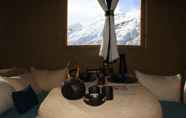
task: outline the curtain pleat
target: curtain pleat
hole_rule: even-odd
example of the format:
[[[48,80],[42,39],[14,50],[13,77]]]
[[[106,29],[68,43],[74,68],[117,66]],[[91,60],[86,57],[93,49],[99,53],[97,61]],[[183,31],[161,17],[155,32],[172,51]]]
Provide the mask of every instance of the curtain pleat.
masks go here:
[[[118,1],[119,0],[98,0],[99,3],[102,8],[105,12],[106,13],[105,17],[105,22],[103,32],[103,38],[100,49],[99,55],[103,57],[106,62],[111,63],[115,60],[119,58],[118,50],[117,47],[117,43],[114,24],[114,15],[112,15],[112,11],[113,13],[117,5]],[[109,9],[109,6],[108,6],[110,3],[107,2],[111,2],[111,5]],[[107,14],[108,10],[109,12],[109,14]]]

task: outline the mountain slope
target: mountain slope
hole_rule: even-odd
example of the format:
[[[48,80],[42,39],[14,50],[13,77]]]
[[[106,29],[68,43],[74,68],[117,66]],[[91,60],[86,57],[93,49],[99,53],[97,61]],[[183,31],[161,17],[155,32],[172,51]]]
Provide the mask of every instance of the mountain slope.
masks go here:
[[[126,13],[121,13],[121,12],[115,15],[115,28],[117,39],[117,43],[120,45],[140,45],[140,16],[138,11],[134,11]],[[83,24],[79,23],[74,24],[70,26],[69,25],[68,34],[68,45],[95,45],[100,44],[100,43],[102,39],[102,34],[104,23],[104,18],[100,18],[92,20],[92,23],[90,20],[90,24],[83,26]]]

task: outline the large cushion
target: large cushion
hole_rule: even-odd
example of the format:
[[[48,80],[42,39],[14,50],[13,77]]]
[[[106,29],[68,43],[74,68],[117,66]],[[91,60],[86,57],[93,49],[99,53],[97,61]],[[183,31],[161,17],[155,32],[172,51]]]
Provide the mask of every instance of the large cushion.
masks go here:
[[[20,75],[25,73],[28,72],[28,69],[24,68],[12,67],[13,68],[1,69],[0,70],[0,75],[3,76],[7,76],[7,77]]]
[[[2,74],[15,70],[15,67],[11,67],[13,68],[6,68],[0,69],[0,74]]]
[[[124,85],[123,87],[127,87],[127,90],[123,90],[119,89],[114,91],[114,100],[112,101],[108,101],[102,105],[95,108],[85,104],[83,101],[84,100],[70,101],[64,98],[61,94],[61,87],[52,89],[48,95],[44,100],[40,106],[38,110],[38,117],[41,118],[94,118],[102,118],[101,114],[103,114],[105,118],[162,118],[161,108],[159,103],[157,99],[139,84],[135,84],[133,85]],[[119,85],[113,84],[109,84],[116,87]],[[118,86],[122,87],[122,85]]]
[[[37,116],[37,112],[40,105],[45,98],[47,96],[48,92],[40,92],[37,96],[39,103],[38,105],[37,103],[37,105],[33,107],[29,110],[23,114],[18,113],[15,108],[13,108],[4,113],[5,114],[0,115],[0,118],[39,118]]]
[[[0,114],[4,113],[4,112],[13,107],[13,101],[11,95],[14,90],[14,88],[12,87],[5,81],[0,77]]]
[[[18,76],[3,77],[4,81],[5,80],[12,86],[16,89],[16,91],[22,90],[29,85],[31,85],[35,92],[38,93],[41,91],[41,90],[37,84],[32,78],[32,74],[30,73],[23,73],[25,74],[17,75]]]
[[[35,106],[23,114],[21,114],[18,112],[17,111],[17,110],[13,108],[4,113],[5,114],[0,115],[0,118],[38,118],[37,115],[37,111],[39,106]]]
[[[67,68],[63,69],[55,70],[40,70],[33,68],[31,69],[32,75],[32,76],[34,80],[37,84],[42,90],[47,91],[51,90],[53,88],[60,86],[62,81],[64,81],[66,74],[66,72]]]
[[[145,74],[138,71],[134,72],[136,73],[136,78],[138,79],[139,83],[140,83],[156,96],[161,100],[172,101],[174,101],[179,102],[180,100],[180,92],[181,82],[181,78],[179,74],[178,75],[168,76],[163,76],[155,75]]]
[[[174,102],[164,101],[160,101],[160,103],[162,108],[163,114],[163,118],[186,118],[186,105],[184,104],[182,104]]]
[[[38,100],[36,95],[31,86],[30,85],[28,86],[24,89],[20,91],[17,91],[12,93],[12,97],[14,102],[14,104],[16,108],[19,113],[23,113],[29,110],[33,107],[38,104]]]

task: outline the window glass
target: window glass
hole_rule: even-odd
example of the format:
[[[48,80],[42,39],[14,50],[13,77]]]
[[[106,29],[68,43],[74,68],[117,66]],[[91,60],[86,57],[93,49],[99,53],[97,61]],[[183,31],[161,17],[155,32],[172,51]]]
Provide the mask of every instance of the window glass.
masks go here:
[[[104,25],[105,18],[103,9],[102,9],[97,0],[68,0],[68,25],[67,44],[68,46],[79,45],[98,45],[101,43],[102,37],[102,33]],[[119,2],[115,10],[115,28],[117,39],[117,44],[120,45],[128,45],[139,46],[141,42],[141,32],[140,28],[141,24],[141,1],[139,0],[119,0]]]

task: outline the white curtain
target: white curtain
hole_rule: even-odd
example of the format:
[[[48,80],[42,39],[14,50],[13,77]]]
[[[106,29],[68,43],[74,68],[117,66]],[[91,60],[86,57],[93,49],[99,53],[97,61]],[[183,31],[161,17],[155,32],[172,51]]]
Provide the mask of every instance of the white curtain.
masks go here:
[[[103,9],[105,12],[110,11],[112,15],[105,15],[105,22],[103,32],[103,38],[100,50],[99,55],[103,57],[105,61],[107,61],[109,63],[113,62],[115,60],[119,57],[117,46],[117,42],[116,37],[114,23],[114,14],[112,14],[114,11],[117,5],[118,1],[119,0],[111,0],[111,6],[109,9],[108,2],[107,0],[98,0],[98,1],[100,5]]]

